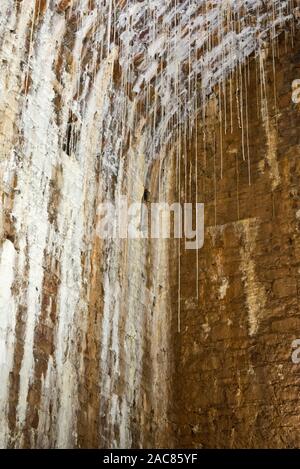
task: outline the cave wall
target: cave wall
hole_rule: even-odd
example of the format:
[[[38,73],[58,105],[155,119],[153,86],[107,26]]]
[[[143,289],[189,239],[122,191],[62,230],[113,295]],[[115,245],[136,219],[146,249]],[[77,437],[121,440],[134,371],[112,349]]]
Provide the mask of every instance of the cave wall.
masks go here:
[[[168,402],[168,278],[166,271],[168,250],[164,241],[156,241],[155,252],[147,240],[101,239],[98,230],[100,202],[116,201],[120,195],[126,195],[129,203],[142,201],[146,186],[154,200],[158,191],[157,168],[146,156],[145,120],[142,114],[136,115],[136,105],[119,87],[120,72],[115,62],[118,55],[116,46],[99,58],[100,6],[90,2],[53,1],[1,1],[1,84],[0,107],[1,164],[0,285],[0,447],[111,447],[152,446],[163,444],[165,436],[166,414],[164,402]],[[168,174],[172,172],[172,165],[167,165],[159,191],[168,197]]]
[[[175,347],[176,367],[174,390],[178,426],[177,446],[213,448],[253,448],[299,447],[299,365],[292,363],[292,342],[299,337],[300,329],[299,303],[299,209],[300,205],[299,186],[300,171],[299,144],[300,108],[292,99],[292,82],[299,77],[299,58],[300,36],[298,31],[293,44],[282,37],[273,47],[269,47],[259,61],[252,61],[228,80],[225,88],[216,89],[215,97],[207,111],[206,127],[198,131],[199,144],[197,151],[199,196],[205,204],[205,244],[199,255],[198,284],[199,296],[195,298],[196,264],[194,252],[185,253],[181,262],[181,313],[182,331],[177,336]],[[227,122],[219,119],[220,105],[225,109],[225,96],[227,96]],[[195,168],[195,145],[189,152],[190,163]],[[174,291],[179,287],[174,278]]]
[[[0,179],[1,183],[0,232],[0,447],[141,447],[228,444],[222,430],[213,444],[214,408],[202,401],[203,413],[198,408],[199,395],[212,387],[204,368],[217,358],[202,348],[213,322],[229,298],[226,276],[222,272],[222,247],[218,244],[223,225],[239,220],[235,237],[230,238],[243,262],[239,279],[243,278],[242,292],[237,299],[236,310],[246,333],[254,340],[263,323],[254,295],[256,291],[267,305],[267,292],[256,276],[253,241],[262,237],[254,219],[259,214],[249,210],[243,164],[239,155],[239,185],[246,190],[239,192],[239,216],[232,194],[222,200],[220,186],[217,208],[212,200],[213,177],[211,162],[203,169],[202,136],[194,133],[206,112],[207,116],[207,151],[210,159],[215,131],[215,100],[208,101],[217,84],[221,83],[255,51],[262,61],[263,45],[286,28],[290,34],[294,26],[294,1],[251,1],[246,4],[237,1],[209,3],[201,0],[166,1],[58,0],[2,0],[0,4]],[[163,240],[101,240],[98,235],[99,204],[127,195],[129,201],[140,202],[149,193],[149,201],[183,201],[186,194],[180,181],[188,181],[186,165],[199,176],[199,197],[207,206],[208,228],[204,250],[190,259],[179,244]],[[268,147],[266,162],[259,165],[262,200],[253,181],[250,189],[265,212],[269,213],[270,194],[264,191],[272,186],[272,205],[279,211],[279,189],[289,174],[281,171],[276,140],[277,131],[273,120],[265,118],[262,131],[251,107],[255,104],[249,91],[249,131],[262,141],[261,154]],[[222,185],[236,188],[236,155],[242,138],[237,130],[232,133],[233,147],[224,153]],[[204,275],[203,258],[216,279],[214,283]],[[229,329],[221,323],[219,334],[235,333],[243,328]],[[189,161],[190,152],[200,164],[196,173]],[[213,291],[219,281],[223,298],[216,297]],[[195,300],[195,286],[203,303],[200,310]],[[223,341],[211,333],[212,342],[222,348]],[[259,153],[255,149],[251,162],[255,174],[255,159]],[[198,263],[200,276],[197,289],[195,274]],[[194,326],[191,337],[187,333],[192,322]],[[277,289],[284,288],[285,282],[277,282]],[[291,146],[293,140],[289,134],[285,140]],[[218,252],[217,268],[213,255]],[[270,179],[268,165],[274,170]],[[210,285],[204,295],[205,281]],[[202,352],[207,360],[201,365]]]

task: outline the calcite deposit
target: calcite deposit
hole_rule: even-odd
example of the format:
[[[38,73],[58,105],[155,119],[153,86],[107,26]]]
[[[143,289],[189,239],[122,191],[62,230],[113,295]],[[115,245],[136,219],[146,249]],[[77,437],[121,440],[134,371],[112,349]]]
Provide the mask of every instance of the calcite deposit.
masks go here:
[[[300,77],[299,1],[227,0],[0,0],[0,448],[165,447],[288,447],[299,446],[299,368],[291,362],[291,342],[300,335],[298,298],[299,262],[299,148],[300,106],[292,101],[292,82]],[[205,202],[205,245],[200,251],[185,251],[184,240],[103,238],[99,237],[99,204],[118,200],[125,195],[129,202]]]

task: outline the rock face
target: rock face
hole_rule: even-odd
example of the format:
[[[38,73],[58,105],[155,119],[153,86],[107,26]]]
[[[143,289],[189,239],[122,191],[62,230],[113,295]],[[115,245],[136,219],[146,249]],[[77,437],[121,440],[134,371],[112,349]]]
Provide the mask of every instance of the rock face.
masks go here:
[[[158,401],[156,395],[166,396],[168,385],[168,323],[167,254],[166,243],[157,242],[152,256],[151,244],[134,240],[101,240],[98,234],[99,204],[127,195],[129,200],[141,201],[146,185],[155,198],[157,181],[151,175],[146,155],[145,117],[140,112],[138,119],[135,109],[138,103],[130,100],[120,83],[123,78],[118,60],[118,46],[110,43],[110,34],[105,29],[112,2],[31,1],[17,2],[1,1],[1,115],[0,124],[1,146],[1,264],[0,366],[1,380],[0,403],[0,446],[32,447],[121,446],[155,445],[164,433],[165,410],[164,401]],[[161,187],[162,195],[168,186],[169,164]]]
[[[196,275],[194,253],[184,256],[181,263],[181,332],[174,343],[176,371],[174,383],[174,405],[177,428],[177,445],[212,448],[299,447],[299,365],[292,363],[292,343],[300,335],[299,296],[299,180],[300,176],[299,145],[300,107],[292,99],[292,84],[299,75],[299,56],[300,36],[297,32],[293,45],[281,37],[274,50],[274,62],[271,48],[260,67],[254,62],[236,74],[226,88],[227,100],[233,86],[244,90],[233,104],[231,116],[228,99],[227,133],[224,118],[221,124],[218,118],[219,96],[207,117],[206,139],[199,138],[199,154],[206,156],[198,162],[198,187],[206,205],[206,232],[204,248],[198,254],[198,281],[199,297],[195,297]],[[191,150],[190,156],[193,166],[194,156]],[[179,286],[174,279],[174,291]],[[241,100],[248,105],[240,107]]]
[[[291,342],[297,337],[298,317],[298,145],[299,107],[291,102],[292,84],[300,67],[297,50],[300,40],[293,21],[298,11],[295,2],[231,1],[146,2],[101,0],[2,0],[0,7],[0,178],[0,447],[47,447],[298,446],[297,419],[298,368],[290,362]],[[100,203],[117,200],[125,194],[129,202],[200,201],[206,204],[206,236],[204,250],[186,252],[181,242],[158,239],[101,239],[99,235]]]

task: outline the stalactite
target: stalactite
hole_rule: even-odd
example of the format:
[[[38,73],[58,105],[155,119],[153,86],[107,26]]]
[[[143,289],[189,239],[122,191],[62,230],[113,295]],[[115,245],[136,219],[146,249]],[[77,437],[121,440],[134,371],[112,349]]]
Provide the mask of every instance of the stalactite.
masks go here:
[[[126,189],[131,198],[141,198],[150,166],[159,157],[158,200],[163,200],[165,187],[162,172],[175,158],[176,190],[180,201],[192,194],[192,167],[187,165],[190,138],[195,134],[195,172],[196,202],[201,200],[198,166],[198,150],[203,139],[205,169],[207,157],[213,159],[214,218],[217,225],[218,182],[227,168],[222,141],[228,130],[234,131],[233,104],[235,100],[243,143],[243,159],[248,160],[250,185],[250,169],[246,74],[247,60],[254,54],[258,62],[258,79],[261,85],[260,108],[263,112],[266,131],[270,130],[264,63],[265,46],[271,35],[273,60],[276,55],[276,37],[293,19],[293,0],[267,2],[260,0],[237,1],[183,0],[110,0],[36,1],[16,2],[2,0],[0,4],[0,40],[2,59],[0,73],[0,118],[2,188],[4,194],[16,173],[18,178],[13,204],[11,222],[17,234],[14,243],[1,232],[0,271],[7,281],[0,288],[0,305],[4,311],[0,326],[1,347],[6,349],[7,359],[5,363],[0,359],[0,380],[3,391],[0,395],[0,446],[79,446],[81,424],[93,428],[92,444],[99,443],[100,435],[104,444],[131,446],[134,442],[129,426],[129,408],[136,407],[136,399],[143,399],[142,373],[143,341],[146,325],[150,329],[144,308],[151,294],[143,279],[147,273],[147,265],[134,270],[147,257],[146,250],[123,249],[121,241],[101,245],[95,234],[96,207],[101,201],[113,201]],[[210,100],[214,95],[219,99],[218,130],[210,152],[205,119]],[[125,265],[140,290],[140,304],[127,284],[128,298],[123,295],[120,262]],[[178,333],[181,329],[181,261],[182,247],[179,239],[177,248],[178,276]],[[38,334],[44,334],[47,351],[39,361],[36,351]],[[87,396],[100,390],[94,417]],[[87,279],[96,279],[94,288],[101,290],[101,300],[93,298]],[[15,343],[13,335],[19,314],[23,314],[21,331]],[[7,401],[10,391],[13,395],[15,418],[10,418]],[[58,200],[56,213],[48,214],[54,192]],[[93,377],[89,376],[93,354],[99,357]],[[196,252],[197,299],[199,299],[199,256]],[[239,217],[238,173],[237,168],[237,207]],[[165,248],[160,246],[161,260],[166,257]],[[122,397],[117,395],[117,388],[125,387]],[[124,368],[122,376],[119,365],[124,356]],[[134,257],[136,264],[129,262],[125,255]],[[101,257],[102,267],[92,263]],[[163,383],[161,392],[167,392],[167,382]],[[226,86],[228,78],[230,89],[228,98]],[[26,293],[19,286],[26,282]],[[80,380],[81,376],[87,377],[85,385]],[[46,416],[46,409],[51,409],[51,416]],[[159,324],[163,330],[164,316]]]

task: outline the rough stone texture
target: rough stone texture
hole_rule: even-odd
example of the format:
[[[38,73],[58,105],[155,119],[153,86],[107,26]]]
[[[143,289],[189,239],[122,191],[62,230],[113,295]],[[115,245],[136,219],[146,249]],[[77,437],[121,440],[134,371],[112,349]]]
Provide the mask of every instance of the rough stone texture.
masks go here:
[[[300,36],[297,32],[294,47],[282,37],[275,48],[275,72],[270,48],[261,69],[253,62],[234,76],[233,89],[243,87],[243,99],[247,104],[247,115],[241,116],[241,107],[233,100],[233,132],[224,132],[224,116],[220,135],[218,107],[221,99],[216,98],[208,117],[205,149],[202,134],[199,129],[198,176],[199,193],[206,204],[206,234],[204,247],[199,254],[199,299],[192,296],[196,279],[194,253],[184,254],[181,263],[181,332],[174,343],[176,358],[175,365],[174,396],[176,404],[177,446],[214,448],[267,447],[300,447],[299,418],[300,367],[291,361],[292,341],[300,335],[299,288],[299,218],[300,142],[299,137],[300,107],[292,102],[292,82],[299,77],[300,69],[299,52]],[[221,179],[221,139],[222,134],[223,164]],[[227,85],[227,102],[231,87]],[[174,291],[178,289],[178,282],[174,281]],[[196,150],[191,149],[191,161]],[[226,116],[230,123],[230,110]],[[245,158],[243,162],[243,139]]]
[[[186,0],[180,2],[89,0],[1,0],[0,7],[0,198],[0,447],[51,447],[264,446],[297,444],[297,370],[290,362],[290,343],[297,335],[297,249],[298,211],[297,165],[299,109],[291,104],[291,83],[298,71],[297,47],[290,49],[291,34],[286,34],[287,54],[281,41],[275,81],[272,77],[272,48],[265,62],[265,48],[270,38],[276,53],[277,35],[285,29],[292,33],[296,1],[213,2]],[[105,242],[98,237],[99,203],[127,194],[129,201],[195,200],[197,191],[199,200],[207,204],[205,249],[187,253],[179,242],[116,239]],[[223,89],[236,68],[234,85],[226,106],[233,105],[233,133],[229,132],[230,112],[225,113]],[[195,134],[195,121],[204,122],[199,104],[207,115],[205,127],[206,146],[203,150],[203,127]],[[273,81],[276,85],[278,110],[274,108]],[[218,120],[223,116],[222,145]],[[246,61],[254,51],[257,61]],[[245,95],[248,70],[251,80]],[[227,136],[223,132],[227,114]],[[215,96],[204,106],[212,91]],[[251,187],[247,172],[251,166]],[[255,65],[261,82],[255,78]]]
[[[168,401],[168,342],[169,324],[167,260],[166,242],[156,242],[155,247],[143,240],[101,240],[98,235],[99,203],[116,199],[124,193],[130,201],[141,201],[146,186],[154,200],[158,191],[157,168],[153,173],[145,154],[144,116],[135,114],[136,101],[132,102],[119,86],[121,78],[116,60],[117,48],[113,44],[110,51],[100,49],[101,23],[104,11],[100,3],[80,1],[4,1],[0,5],[1,48],[0,147],[1,200],[0,227],[0,447],[108,447],[154,446],[165,442],[166,412],[164,402]],[[169,172],[173,166],[168,164],[160,190],[167,197]],[[106,14],[110,3],[105,1]],[[157,395],[166,396],[159,402]]]

